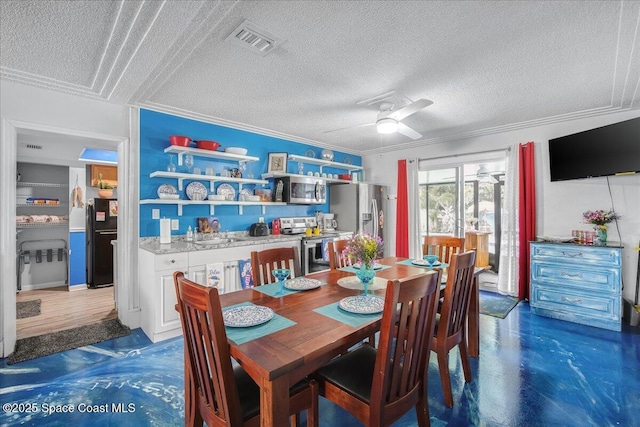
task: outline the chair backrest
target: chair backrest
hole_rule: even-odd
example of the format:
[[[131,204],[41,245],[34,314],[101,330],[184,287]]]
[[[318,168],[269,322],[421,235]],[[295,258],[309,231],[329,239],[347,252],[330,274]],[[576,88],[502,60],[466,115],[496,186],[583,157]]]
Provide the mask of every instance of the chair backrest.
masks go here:
[[[290,247],[288,248],[282,248],[268,249],[261,251],[255,251],[251,252],[251,261],[254,286],[276,282],[277,280],[271,273],[273,269],[280,268],[288,268],[292,272],[289,278],[299,277],[301,268],[297,247]]]
[[[389,281],[387,285],[376,360],[370,400],[372,418],[377,414],[384,414],[379,425],[389,425],[391,421],[401,416],[415,406],[422,393],[426,391],[426,385],[432,333],[434,331],[441,271],[431,271],[399,280]]]
[[[438,255],[441,262],[450,263],[451,255],[464,251],[465,238],[454,237],[450,236],[430,236],[426,235],[424,239],[423,248],[423,255],[430,254]]]
[[[208,426],[223,425],[242,425],[242,412],[236,386],[218,292],[217,288],[202,286],[185,278],[183,272],[174,272],[174,278],[179,312],[183,330],[184,344],[188,362],[184,368],[189,370],[189,375],[195,383],[195,394],[191,398],[196,400],[200,414]]]
[[[348,257],[344,257],[342,253],[347,246],[348,240],[337,240],[328,242],[328,248],[330,269],[335,269],[344,267],[352,265],[352,259]]]
[[[443,301],[440,311],[440,317],[436,334],[438,341],[447,339],[456,335],[461,340],[466,322],[470,299],[473,277],[475,269],[475,251],[467,251],[467,252],[452,255],[448,269]],[[459,341],[456,338],[452,341]]]

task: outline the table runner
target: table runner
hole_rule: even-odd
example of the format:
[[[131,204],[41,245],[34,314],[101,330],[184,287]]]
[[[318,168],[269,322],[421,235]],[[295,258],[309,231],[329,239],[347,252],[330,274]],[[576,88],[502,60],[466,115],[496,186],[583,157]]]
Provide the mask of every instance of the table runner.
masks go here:
[[[229,327],[225,326],[227,337],[239,345],[247,342],[292,326],[297,323],[276,313],[272,319],[263,324],[249,327]],[[236,307],[242,306],[255,305],[251,303],[246,302],[226,307],[223,308],[223,311]]]
[[[353,327],[357,327],[382,317],[382,313],[372,314],[357,314],[348,312],[341,309],[338,305],[340,303],[332,303],[325,306],[312,310],[320,314],[346,324]]]

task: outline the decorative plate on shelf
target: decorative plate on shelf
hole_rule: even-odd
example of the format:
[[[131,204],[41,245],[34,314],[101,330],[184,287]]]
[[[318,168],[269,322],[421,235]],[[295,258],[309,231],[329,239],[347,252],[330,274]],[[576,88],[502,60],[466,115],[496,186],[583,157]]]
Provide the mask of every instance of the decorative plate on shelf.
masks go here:
[[[179,199],[179,195],[177,194],[173,194],[161,193],[160,195],[159,193],[159,198],[165,200],[177,200]]]
[[[339,307],[346,311],[357,314],[374,314],[382,312],[384,308],[384,299],[375,296],[365,295],[359,295],[343,298],[339,303]]]
[[[167,184],[163,184],[158,187],[157,194],[159,198],[172,198],[170,197],[164,197],[167,195],[174,195],[179,197],[178,194],[177,190],[173,185]]]
[[[301,277],[291,279],[284,281],[284,287],[291,290],[308,290],[317,288],[321,286],[322,282],[318,280]]]
[[[309,158],[315,158],[315,152],[312,150],[310,149],[305,152],[305,156]]]
[[[192,182],[186,186],[186,193],[187,197],[191,200],[197,200],[195,201],[204,200],[207,196],[207,190],[205,186],[200,182]]]
[[[372,266],[374,270],[377,270],[382,269],[383,266],[379,263],[375,262],[374,263]],[[351,266],[356,269],[360,269],[361,268],[361,264],[356,262]]]
[[[249,196],[253,196],[253,191],[251,189],[245,188],[241,190],[239,194],[242,195]]]
[[[223,318],[225,326],[234,327],[247,327],[259,325],[265,323],[274,317],[274,311],[269,307],[254,305],[248,305],[246,306],[240,306],[223,311]]]
[[[346,164],[352,165],[352,161],[350,157],[346,157],[343,159],[343,163]]]
[[[219,185],[216,191],[216,194],[220,195],[224,195],[227,201],[231,201],[235,200],[235,190],[230,184],[224,183]]]

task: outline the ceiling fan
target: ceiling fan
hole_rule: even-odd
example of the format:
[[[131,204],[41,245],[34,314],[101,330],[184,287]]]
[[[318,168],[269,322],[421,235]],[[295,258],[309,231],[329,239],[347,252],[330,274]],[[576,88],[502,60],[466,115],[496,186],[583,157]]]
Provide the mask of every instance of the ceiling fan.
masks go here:
[[[397,132],[415,140],[423,137],[420,133],[401,122],[405,118],[433,104],[433,101],[425,99],[420,99],[397,110],[393,111],[394,104],[390,102],[384,102],[380,104],[380,111],[377,117],[376,122],[342,128],[324,132],[328,133],[352,128],[356,128],[370,126],[376,126],[377,133],[384,134],[391,134]]]
[[[485,182],[493,184],[499,183],[491,173],[485,164],[481,164],[478,169],[477,172],[476,176],[479,182]]]

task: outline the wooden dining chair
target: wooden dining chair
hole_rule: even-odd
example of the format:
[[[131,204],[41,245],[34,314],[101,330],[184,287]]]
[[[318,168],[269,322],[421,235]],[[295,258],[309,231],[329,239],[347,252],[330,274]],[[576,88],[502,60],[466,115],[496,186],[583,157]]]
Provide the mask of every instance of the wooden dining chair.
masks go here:
[[[436,322],[436,328],[432,339],[431,350],[437,353],[440,377],[443,391],[445,404],[449,407],[453,407],[453,400],[448,361],[448,354],[453,347],[458,346],[463,368],[465,383],[472,380],[470,364],[465,333],[465,327],[467,320],[475,265],[475,251],[469,251],[459,254],[453,254],[450,260],[447,275],[446,285],[444,291],[444,295]]]
[[[430,353],[431,333],[434,327],[437,296],[440,278],[439,272],[432,271],[398,280],[388,281],[381,324],[379,344],[377,349],[366,344],[348,353],[339,356],[317,371],[315,377],[319,383],[321,395],[348,411],[366,426],[388,426],[412,408],[416,409],[419,426],[430,426],[427,392],[428,359]]]
[[[465,238],[449,236],[430,236],[428,235],[424,237],[423,248],[423,255],[430,254],[438,255],[440,262],[449,263],[452,255],[456,253],[459,253],[464,251]]]
[[[352,265],[352,259],[348,257],[343,256],[342,254],[347,245],[348,240],[337,240],[328,242],[328,246],[329,260],[330,269],[336,269]]]
[[[251,252],[251,262],[254,286],[264,285],[270,283],[277,282],[277,280],[272,274],[272,270],[278,268],[286,268],[291,270],[291,274],[289,278],[299,277],[301,274],[301,265],[299,259],[297,247],[288,247],[286,248],[277,248]]]
[[[232,365],[219,296],[217,288],[202,286],[185,278],[183,272],[174,272],[174,281],[178,303],[177,308],[180,315],[183,331],[185,355],[185,426],[202,426],[204,421],[209,427],[220,426],[258,427],[260,423],[260,388],[243,369],[240,365]],[[297,424],[297,414],[307,409],[307,426],[318,426],[318,384],[313,380],[303,380],[290,388],[290,409],[291,421]]]

